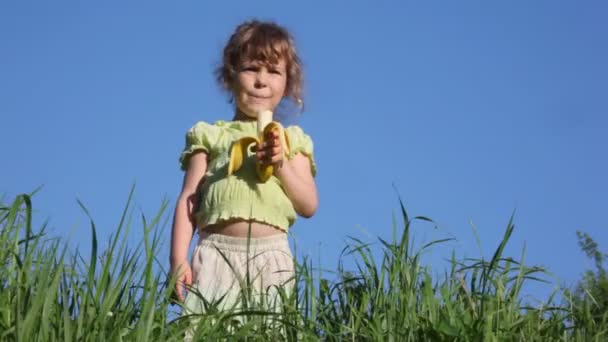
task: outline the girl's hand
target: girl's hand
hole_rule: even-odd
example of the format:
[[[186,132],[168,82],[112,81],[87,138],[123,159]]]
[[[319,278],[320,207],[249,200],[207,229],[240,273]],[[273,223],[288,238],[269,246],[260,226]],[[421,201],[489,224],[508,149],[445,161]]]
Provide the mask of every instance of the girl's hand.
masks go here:
[[[270,131],[265,135],[263,145],[258,145],[253,149],[256,153],[256,157],[259,163],[266,165],[273,165],[277,167],[281,167],[283,163],[283,149],[280,142],[278,132],[274,131]]]
[[[192,283],[192,272],[189,262],[185,261],[171,266],[171,275],[178,273],[177,279],[173,293],[173,297],[178,299],[181,302],[183,302],[185,298],[184,293],[187,289]]]

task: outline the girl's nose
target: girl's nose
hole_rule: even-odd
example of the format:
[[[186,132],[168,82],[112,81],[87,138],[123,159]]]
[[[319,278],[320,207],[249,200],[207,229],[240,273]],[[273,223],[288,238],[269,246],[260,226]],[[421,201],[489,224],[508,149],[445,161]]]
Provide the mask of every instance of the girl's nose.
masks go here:
[[[266,86],[267,84],[267,73],[263,67],[259,72],[256,73],[255,83],[255,87],[258,88],[262,88]]]

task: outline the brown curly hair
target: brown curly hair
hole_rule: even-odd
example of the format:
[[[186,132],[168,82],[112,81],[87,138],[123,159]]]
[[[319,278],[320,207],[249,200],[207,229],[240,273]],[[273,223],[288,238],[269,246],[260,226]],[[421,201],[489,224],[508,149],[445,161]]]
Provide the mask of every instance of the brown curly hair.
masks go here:
[[[215,74],[218,82],[223,89],[232,92],[238,69],[244,61],[259,61],[270,65],[276,64],[282,57],[286,63],[287,82],[285,95],[291,98],[298,103],[302,105],[302,87],[303,79],[301,62],[297,54],[293,38],[285,28],[273,22],[264,22],[256,20],[252,20],[240,24],[230,38],[223,51],[222,65],[216,69]]]

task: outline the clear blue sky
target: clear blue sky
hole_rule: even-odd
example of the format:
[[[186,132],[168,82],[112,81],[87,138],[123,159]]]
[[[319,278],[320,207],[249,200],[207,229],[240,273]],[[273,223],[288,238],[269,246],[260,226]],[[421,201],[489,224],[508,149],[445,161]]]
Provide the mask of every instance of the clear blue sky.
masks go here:
[[[525,243],[528,263],[547,266],[561,282],[573,283],[590,264],[577,247],[575,230],[587,231],[608,251],[608,134],[608,5],[603,1],[356,1],[130,2],[55,2],[3,1],[0,6],[0,144],[2,148],[0,193],[8,197],[45,185],[34,201],[39,225],[48,217],[52,234],[66,238],[86,251],[91,237],[87,220],[74,199],[79,198],[90,208],[103,242],[115,228],[132,182],[136,182],[135,208],[152,217],[164,197],[171,201],[171,211],[183,178],[177,161],[184,142],[184,132],[197,120],[231,119],[231,107],[211,76],[227,38],[237,24],[248,18],[272,19],[290,28],[296,38],[306,71],[306,111],[300,124],[314,138],[321,203],[318,213],[310,220],[300,219],[292,229],[299,253],[321,258],[324,267],[335,268],[337,256],[349,235],[372,241],[376,235],[391,238],[393,213],[398,214],[397,188],[412,214],[432,217],[440,228],[420,223],[414,231],[419,241],[452,236],[458,240],[433,250],[425,260],[440,274],[441,260],[454,248],[460,256],[476,257],[480,254],[470,227],[472,221],[478,229],[484,254],[488,257],[498,243],[514,210],[516,229],[507,253],[518,258]],[[547,290],[531,289],[533,294],[543,297]],[[135,224],[132,239],[136,241],[139,224]],[[168,246],[160,260],[167,260]]]

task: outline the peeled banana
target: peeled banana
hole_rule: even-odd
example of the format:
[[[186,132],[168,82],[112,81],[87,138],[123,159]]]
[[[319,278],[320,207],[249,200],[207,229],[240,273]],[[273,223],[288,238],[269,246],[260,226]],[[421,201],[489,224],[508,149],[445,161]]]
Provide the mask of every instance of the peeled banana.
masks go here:
[[[244,161],[248,155],[248,149],[251,144],[256,143],[260,146],[262,146],[265,137],[269,132],[274,131],[278,132],[279,139],[285,158],[289,152],[289,145],[287,137],[283,127],[280,123],[271,120],[273,113],[270,111],[263,111],[257,114],[257,137],[244,137],[234,142],[231,147],[230,154],[230,158],[228,168],[228,175],[231,175],[242,167]],[[256,163],[256,172],[260,181],[265,182],[271,177],[274,171],[274,165],[263,165],[260,163]]]

